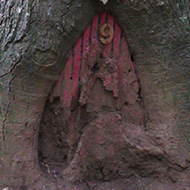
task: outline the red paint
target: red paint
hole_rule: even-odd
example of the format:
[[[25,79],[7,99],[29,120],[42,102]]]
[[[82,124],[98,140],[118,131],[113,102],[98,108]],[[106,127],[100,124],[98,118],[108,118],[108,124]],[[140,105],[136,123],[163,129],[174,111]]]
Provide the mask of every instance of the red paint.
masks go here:
[[[63,81],[64,85],[63,83],[64,89],[64,96],[63,94],[64,100],[64,106],[67,108],[71,107],[70,106],[72,95],[71,97],[72,82],[71,78],[72,80],[72,54],[70,54],[69,58],[66,64],[62,74],[63,74],[64,82]]]
[[[73,101],[77,101],[78,92],[79,82],[80,69],[81,63],[81,46],[82,40],[81,38],[77,41],[76,46],[74,50],[74,62],[73,77],[72,92]]]
[[[121,32],[120,26],[116,23],[115,24],[115,30],[113,42],[113,51],[114,57],[118,57],[120,53],[120,46],[119,48],[120,44]]]
[[[82,59],[81,74],[85,72],[85,66],[86,60],[87,58],[83,55],[88,55],[89,53],[89,44],[90,34],[91,26],[89,25],[85,31],[83,36],[83,40],[82,49],[83,47],[82,52],[82,57],[81,57]]]
[[[92,31],[90,32],[92,32],[91,36],[91,40],[92,42],[96,41],[97,43],[98,29],[98,23],[99,15],[95,15],[93,19],[92,27]]]
[[[106,12],[103,12],[103,13],[99,15],[100,21],[99,29],[103,24],[105,24],[106,20],[106,14],[107,16]]]
[[[115,21],[112,15],[105,12],[101,13],[94,16],[92,23],[86,29],[83,35],[77,42],[74,47],[73,54],[71,51],[69,58],[61,75],[57,84],[56,88],[62,89],[63,93],[61,99],[65,107],[69,109],[71,105],[81,103],[81,105],[85,105],[88,101],[88,97],[92,88],[97,77],[101,79],[106,90],[113,92],[114,97],[117,97],[117,105],[121,108],[125,101],[130,104],[134,104],[137,100],[138,96],[139,86],[135,72],[134,65],[131,60],[127,42],[123,34],[122,34],[120,26]],[[99,31],[101,26],[106,23],[109,23],[113,25],[114,29],[114,35],[113,39],[111,43],[105,45],[100,42],[99,37]],[[99,72],[98,70],[95,77],[92,70],[96,62],[102,62],[99,60],[103,60],[103,64],[107,64],[107,66],[101,68]],[[83,86],[81,91],[80,86]],[[114,70],[110,72],[109,70]],[[79,98],[80,92],[81,96]]]

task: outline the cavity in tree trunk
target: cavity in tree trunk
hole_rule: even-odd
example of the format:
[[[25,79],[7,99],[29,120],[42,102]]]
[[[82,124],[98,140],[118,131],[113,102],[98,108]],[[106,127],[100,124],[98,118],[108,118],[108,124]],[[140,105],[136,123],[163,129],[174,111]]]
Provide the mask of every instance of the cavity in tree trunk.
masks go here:
[[[1,44],[0,51],[0,157],[0,187],[12,189],[107,189],[112,188],[120,190],[124,188],[133,189],[157,189],[161,188],[174,189],[189,188],[189,132],[189,93],[189,59],[189,26],[189,1],[129,1],[111,1],[105,6],[99,1],[80,0],[76,1],[60,1],[9,0],[0,2],[0,40]]]

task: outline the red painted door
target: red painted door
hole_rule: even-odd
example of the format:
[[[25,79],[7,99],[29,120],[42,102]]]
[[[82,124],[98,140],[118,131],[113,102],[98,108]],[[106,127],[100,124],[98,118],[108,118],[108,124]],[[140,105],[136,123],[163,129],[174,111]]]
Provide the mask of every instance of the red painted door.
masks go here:
[[[98,111],[101,102],[97,102],[99,95],[98,91],[93,95],[91,92],[97,80],[100,80],[105,91],[110,92],[112,95],[115,102],[115,109],[121,111],[124,106],[133,106],[133,109],[128,110],[130,116],[133,121],[133,118],[137,119],[138,109],[135,105],[139,97],[139,83],[136,76],[134,64],[131,60],[131,56],[129,52],[128,45],[125,37],[122,33],[120,27],[111,15],[104,12],[103,14],[98,14],[94,16],[93,21],[87,28],[84,33],[77,42],[72,50],[64,68],[60,75],[59,80],[54,90],[53,96],[59,96],[64,107],[66,116],[70,117],[77,106],[84,106],[88,104],[92,104],[91,106],[94,111]],[[105,33],[100,30],[103,29],[108,30],[107,34],[107,38],[103,36]],[[90,96],[94,96],[93,102],[90,100]],[[108,31],[111,30],[110,26],[113,27],[113,32]],[[106,24],[111,24],[107,27],[106,29]],[[103,43],[101,39],[105,39]],[[108,42],[106,45],[106,38]],[[108,36],[111,33],[111,37]],[[139,122],[141,122],[142,118],[141,118]]]

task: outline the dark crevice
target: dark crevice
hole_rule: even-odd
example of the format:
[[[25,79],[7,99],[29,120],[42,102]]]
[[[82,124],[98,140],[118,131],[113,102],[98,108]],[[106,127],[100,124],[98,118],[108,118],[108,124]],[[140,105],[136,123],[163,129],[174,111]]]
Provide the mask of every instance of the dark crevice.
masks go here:
[[[92,72],[94,73],[100,69],[100,66],[98,62],[96,62],[92,68]]]
[[[60,102],[60,98],[61,97],[57,96],[53,98],[53,104],[58,104]]]
[[[102,52],[100,54],[100,59],[103,59],[104,58]]]
[[[64,120],[63,109],[59,106],[60,100],[60,98],[61,97],[57,96],[53,98],[53,103],[50,103],[49,100],[46,102],[46,104],[40,125],[39,137],[38,141],[39,145],[38,150],[39,161],[41,166],[42,171],[46,171],[48,166],[48,170],[57,172],[58,173],[66,167],[67,163],[67,159],[69,151],[69,147],[66,136],[67,136],[68,132],[68,130],[65,125]]]
[[[135,60],[133,55],[131,53],[131,61],[134,62]]]

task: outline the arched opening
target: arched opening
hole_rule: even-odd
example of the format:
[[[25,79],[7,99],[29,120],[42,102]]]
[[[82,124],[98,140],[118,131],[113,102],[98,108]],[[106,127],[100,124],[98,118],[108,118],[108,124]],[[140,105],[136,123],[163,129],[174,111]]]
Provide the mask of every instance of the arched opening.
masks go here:
[[[126,145],[122,136],[122,130],[127,130],[135,125],[142,128],[144,127],[144,111],[142,99],[139,95],[140,91],[140,86],[136,74],[133,60],[131,58],[126,39],[122,32],[120,27],[111,14],[104,12],[104,13],[95,15],[92,22],[86,29],[84,33],[77,42],[72,50],[64,68],[55,87],[52,92],[46,105],[41,123],[39,137],[39,159],[44,171],[48,172],[52,171],[58,175],[61,174],[75,173],[76,180],[83,179],[110,180],[121,175],[125,176],[127,174],[120,174],[122,165],[125,165],[118,154]],[[116,164],[119,166],[111,168],[111,165]]]

